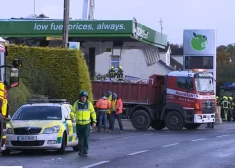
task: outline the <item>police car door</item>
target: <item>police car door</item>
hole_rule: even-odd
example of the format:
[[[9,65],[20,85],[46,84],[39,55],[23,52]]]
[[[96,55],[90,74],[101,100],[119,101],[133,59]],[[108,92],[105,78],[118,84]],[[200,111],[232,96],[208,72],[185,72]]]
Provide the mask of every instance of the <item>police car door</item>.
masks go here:
[[[69,134],[70,138],[69,136],[69,142],[77,140],[76,139],[76,135],[77,137],[76,132],[76,124],[71,121],[72,120],[67,120],[69,127]],[[71,119],[70,116],[70,114],[72,107],[71,105],[66,105],[65,107],[68,113],[68,117],[66,118]]]

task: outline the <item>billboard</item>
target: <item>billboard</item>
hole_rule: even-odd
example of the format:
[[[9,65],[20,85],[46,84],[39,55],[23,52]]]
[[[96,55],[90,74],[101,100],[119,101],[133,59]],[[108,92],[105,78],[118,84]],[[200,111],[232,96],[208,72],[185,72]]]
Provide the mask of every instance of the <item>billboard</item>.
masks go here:
[[[216,30],[210,29],[193,29],[191,30],[184,30],[183,35],[183,64],[184,70],[199,69],[206,69],[208,73],[209,72],[213,74],[214,79],[216,80]],[[213,90],[216,90],[216,85],[215,83],[215,89]]]
[[[216,55],[216,31],[210,29],[202,30],[198,29],[200,30],[184,30],[183,37],[183,41],[184,55],[207,55],[211,56],[212,55]]]

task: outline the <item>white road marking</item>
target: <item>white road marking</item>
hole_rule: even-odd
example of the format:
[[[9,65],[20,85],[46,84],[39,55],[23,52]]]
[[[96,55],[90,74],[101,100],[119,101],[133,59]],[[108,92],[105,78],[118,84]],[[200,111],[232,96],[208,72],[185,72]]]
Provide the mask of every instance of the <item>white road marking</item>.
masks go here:
[[[134,155],[146,152],[150,151],[148,150],[142,150],[144,151],[139,151],[134,153],[128,154],[126,154],[130,156]]]
[[[89,168],[103,164],[110,162],[111,161],[102,161],[100,162],[99,162],[89,165],[82,167],[83,168]]]
[[[205,140],[205,138],[201,138],[203,139],[200,139],[190,140],[194,142],[198,141]]]
[[[219,136],[215,136],[218,138],[227,136],[229,135],[221,135]]]
[[[180,143],[175,143],[173,144],[172,144],[161,146],[162,147],[167,147],[177,145]]]

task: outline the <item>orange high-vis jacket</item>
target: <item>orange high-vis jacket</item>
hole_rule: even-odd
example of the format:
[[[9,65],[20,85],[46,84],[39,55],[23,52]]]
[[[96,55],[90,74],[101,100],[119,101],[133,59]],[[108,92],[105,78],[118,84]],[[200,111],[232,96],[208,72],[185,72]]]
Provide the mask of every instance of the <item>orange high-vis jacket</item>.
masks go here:
[[[105,110],[112,108],[111,107],[111,102],[106,99],[102,98],[100,99],[96,102],[96,108],[100,109],[101,111],[102,109]]]
[[[116,107],[116,114],[119,114],[123,112],[123,104],[121,99],[119,99],[121,98],[117,99],[115,109]]]

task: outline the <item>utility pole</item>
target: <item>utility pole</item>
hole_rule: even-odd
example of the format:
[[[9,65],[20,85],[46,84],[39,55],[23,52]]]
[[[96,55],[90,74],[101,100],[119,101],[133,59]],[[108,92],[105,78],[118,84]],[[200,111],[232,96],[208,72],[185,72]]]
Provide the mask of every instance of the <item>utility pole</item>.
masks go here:
[[[70,0],[64,0],[64,10],[63,25],[63,35],[62,46],[63,48],[67,48],[68,43],[69,29],[69,18],[70,4]]]
[[[162,24],[163,22],[161,18],[160,17],[160,21],[159,21],[161,28],[161,39],[162,37],[162,32],[163,28]]]
[[[35,0],[34,1],[34,15],[36,12],[35,13],[36,6],[35,2],[36,4]]]

